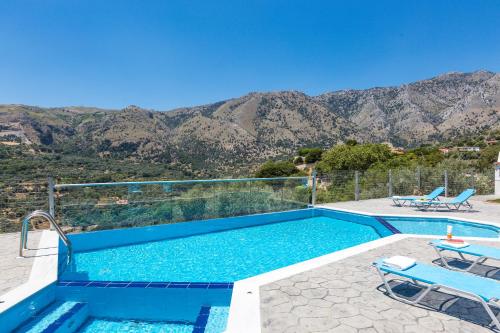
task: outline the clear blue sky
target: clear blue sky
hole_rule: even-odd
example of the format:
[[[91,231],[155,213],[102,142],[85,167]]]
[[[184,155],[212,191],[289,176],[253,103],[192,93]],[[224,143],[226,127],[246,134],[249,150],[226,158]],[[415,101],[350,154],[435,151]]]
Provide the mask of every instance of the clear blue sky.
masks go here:
[[[251,91],[297,90],[313,95],[333,90],[401,84],[451,71],[471,71],[482,69],[500,72],[500,0],[460,0],[326,1],[261,0],[257,1],[204,1],[52,0],[1,0],[0,5],[0,103],[20,103],[44,106],[81,105],[118,108],[131,104],[162,110],[183,106],[197,105],[243,95]]]

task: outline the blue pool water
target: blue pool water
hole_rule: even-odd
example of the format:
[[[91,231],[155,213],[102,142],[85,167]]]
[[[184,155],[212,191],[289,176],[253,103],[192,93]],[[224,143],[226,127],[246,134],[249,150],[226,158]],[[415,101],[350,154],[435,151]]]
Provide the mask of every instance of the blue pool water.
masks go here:
[[[223,306],[217,306],[215,307],[211,307],[210,314],[204,333],[217,333],[224,332],[229,314],[229,307]]]
[[[185,322],[173,322],[149,321],[103,318],[89,317],[85,323],[79,329],[77,333],[136,333],[192,333],[195,327],[195,323]],[[220,333],[224,331],[226,327],[227,318],[229,314],[229,307],[223,306],[210,307],[210,313],[203,333]]]
[[[188,323],[151,322],[144,321],[130,320],[102,319],[100,318],[90,318],[78,332],[79,333],[104,333],[102,332],[111,333],[141,333],[145,332],[152,333],[192,333],[194,326]]]
[[[448,224],[453,226],[453,235],[458,236],[462,236],[495,238],[499,238],[499,229],[493,226],[488,226],[486,225],[447,219],[434,218],[394,217],[383,217],[383,218],[402,233],[415,234],[435,235],[442,236],[446,235],[447,228]]]
[[[71,270],[64,273],[62,278],[70,280],[145,281],[235,281],[313,258],[332,252],[377,239],[381,237],[373,227],[323,216],[315,217],[197,235],[78,253],[74,254],[74,264]]]

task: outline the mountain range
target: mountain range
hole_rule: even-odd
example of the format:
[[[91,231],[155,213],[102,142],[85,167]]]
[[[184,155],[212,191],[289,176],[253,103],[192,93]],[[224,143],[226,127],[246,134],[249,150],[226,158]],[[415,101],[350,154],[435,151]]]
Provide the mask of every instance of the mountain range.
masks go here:
[[[396,146],[409,147],[427,143],[435,143],[461,136],[500,128],[500,74],[486,71],[478,71],[470,73],[448,73],[429,79],[393,87],[380,87],[362,90],[342,90],[311,96],[298,91],[258,92],[211,104],[168,111],[147,110],[132,105],[119,111],[87,107],[68,107],[46,108],[14,104],[0,105],[0,141],[17,140],[31,146],[35,152],[52,151],[64,154],[77,154],[159,162],[171,165],[188,165],[192,170],[207,169],[222,173],[235,168],[250,167],[268,159],[289,156],[299,147],[312,146],[328,147],[349,139],[365,142],[389,142]]]

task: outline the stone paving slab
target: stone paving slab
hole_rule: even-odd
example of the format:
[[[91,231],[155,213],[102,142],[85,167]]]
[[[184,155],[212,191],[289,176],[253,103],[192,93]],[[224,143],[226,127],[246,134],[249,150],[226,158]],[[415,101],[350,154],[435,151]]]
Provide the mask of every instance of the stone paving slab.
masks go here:
[[[413,207],[401,207],[395,206],[393,202],[388,198],[353,201],[330,203],[319,205],[317,206],[324,206],[332,208],[352,210],[380,215],[389,214],[417,215],[422,216],[445,216],[462,219],[470,219],[488,222],[500,223],[500,204],[486,202],[483,198],[478,196],[477,198],[470,200],[473,206],[473,210],[462,209],[458,211],[450,211],[445,209],[431,210],[426,211],[418,210]]]
[[[430,240],[412,237],[318,268],[261,287],[261,326],[264,333],[274,332],[301,333],[313,332],[398,333],[454,332],[469,333],[491,332],[489,317],[478,302],[437,291],[432,292],[422,300],[431,309],[409,305],[393,299],[385,293],[381,280],[371,263],[379,257],[398,254],[412,257],[422,262],[437,265],[437,256],[433,249],[426,244]],[[476,274],[483,275],[489,270],[492,277],[500,280],[500,272],[491,266],[484,265],[476,270]],[[401,294],[414,293],[414,287],[394,280],[393,283]],[[499,247],[500,243],[488,242],[474,242]]]
[[[28,251],[25,252],[26,258],[18,258],[20,237],[20,233],[10,233],[0,234],[0,295],[4,294],[18,286],[28,281],[36,252],[42,231],[30,231],[28,237]]]

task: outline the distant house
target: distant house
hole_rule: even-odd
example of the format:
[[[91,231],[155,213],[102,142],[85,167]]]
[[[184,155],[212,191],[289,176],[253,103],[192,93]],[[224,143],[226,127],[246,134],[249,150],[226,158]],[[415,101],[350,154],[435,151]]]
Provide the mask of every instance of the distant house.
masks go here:
[[[488,145],[495,145],[500,142],[498,141],[500,140],[493,139],[489,140],[485,140],[485,143]]]
[[[450,152],[450,148],[442,147],[444,148],[440,148],[438,149],[441,153],[446,155],[447,154]]]
[[[405,153],[405,149],[401,147],[396,147],[390,142],[382,142],[382,144],[384,144],[389,147],[390,151],[394,154],[398,154],[400,155]]]
[[[401,155],[405,153],[405,152],[404,148],[400,147],[392,147],[390,148],[392,153],[395,154]]]

